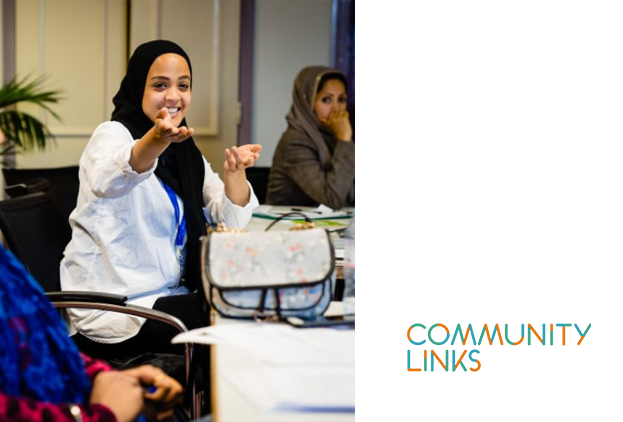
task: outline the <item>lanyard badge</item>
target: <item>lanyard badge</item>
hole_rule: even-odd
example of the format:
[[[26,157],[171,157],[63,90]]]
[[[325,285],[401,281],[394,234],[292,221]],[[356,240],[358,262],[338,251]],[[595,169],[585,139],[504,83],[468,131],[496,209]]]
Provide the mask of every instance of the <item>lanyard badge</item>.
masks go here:
[[[175,214],[175,218],[177,229],[175,240],[176,251],[182,274],[183,274],[185,266],[186,252],[185,242],[186,234],[186,224],[185,215],[183,215],[180,222],[180,209],[176,194],[170,187],[163,182],[161,182],[174,208]]]

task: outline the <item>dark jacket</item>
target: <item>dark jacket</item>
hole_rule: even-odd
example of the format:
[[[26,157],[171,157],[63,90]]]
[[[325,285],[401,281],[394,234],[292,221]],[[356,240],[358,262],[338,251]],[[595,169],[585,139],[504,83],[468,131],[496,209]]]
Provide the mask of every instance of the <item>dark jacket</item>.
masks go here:
[[[290,205],[313,206],[323,204],[331,208],[336,209],[354,205],[355,161],[355,143],[339,141],[328,134],[323,134],[324,138],[331,155],[323,166],[320,161],[318,145],[307,135],[290,127],[282,136],[274,155],[269,179],[266,203],[274,205]]]

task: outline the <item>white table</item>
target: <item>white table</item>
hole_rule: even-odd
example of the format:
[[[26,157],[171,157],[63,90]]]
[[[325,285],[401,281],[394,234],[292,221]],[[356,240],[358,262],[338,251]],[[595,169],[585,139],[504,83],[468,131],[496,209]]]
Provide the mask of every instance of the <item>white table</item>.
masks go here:
[[[277,412],[265,410],[260,408],[245,398],[227,379],[227,374],[233,371],[259,369],[260,363],[246,355],[239,352],[234,348],[222,345],[211,345],[212,400],[213,406],[213,414],[215,422],[296,422],[351,422],[355,420],[355,413],[311,413],[289,412]],[[234,324],[241,323],[237,320],[227,319],[214,314],[213,324]],[[334,302],[326,314],[336,314],[341,312],[341,304]]]
[[[272,212],[281,213],[288,213],[295,209],[311,213],[309,215],[312,219],[312,220],[317,222],[319,227],[335,228],[346,227],[351,219],[347,218],[329,218],[316,220],[314,217],[316,212],[314,207],[277,206],[270,207]],[[258,217],[254,216],[246,227],[247,231],[263,231],[275,220],[268,218]],[[284,219],[275,224],[271,230],[286,230],[296,224],[291,220]],[[299,221],[304,220],[304,217],[294,215],[292,217]],[[346,208],[342,211],[354,213],[354,208]]]

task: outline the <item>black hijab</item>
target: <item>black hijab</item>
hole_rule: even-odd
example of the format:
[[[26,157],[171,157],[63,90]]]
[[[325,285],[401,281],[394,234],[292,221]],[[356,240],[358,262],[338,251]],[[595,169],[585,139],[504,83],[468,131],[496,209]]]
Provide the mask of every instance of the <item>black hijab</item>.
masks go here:
[[[203,197],[202,193],[205,169],[201,154],[192,137],[180,143],[171,143],[159,158],[155,175],[174,190],[183,200],[188,234],[185,284],[192,290],[201,287],[200,266],[200,236],[206,235],[206,223],[203,211]],[[187,61],[192,78],[192,69],[189,57],[180,46],[170,41],[157,40],[141,44],[135,51],[129,61],[126,75],[123,79],[119,90],[113,99],[115,108],[112,114],[112,120],[122,123],[130,132],[134,139],[140,139],[155,125],[142,111],[142,101],[148,73],[154,61],[163,54],[172,53],[180,55]],[[187,126],[185,118],[179,126]]]

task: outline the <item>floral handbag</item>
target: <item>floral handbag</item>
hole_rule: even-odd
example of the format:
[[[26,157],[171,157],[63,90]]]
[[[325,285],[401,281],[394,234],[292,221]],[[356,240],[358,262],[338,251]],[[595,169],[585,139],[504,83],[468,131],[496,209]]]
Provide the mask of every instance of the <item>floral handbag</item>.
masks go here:
[[[220,230],[212,232],[202,240],[202,277],[205,295],[211,306],[223,316],[238,318],[262,318],[269,317],[284,318],[290,316],[311,316],[323,314],[331,301],[335,261],[334,249],[328,232],[319,228],[255,232],[247,232]],[[308,223],[300,226],[308,227],[314,223]]]

